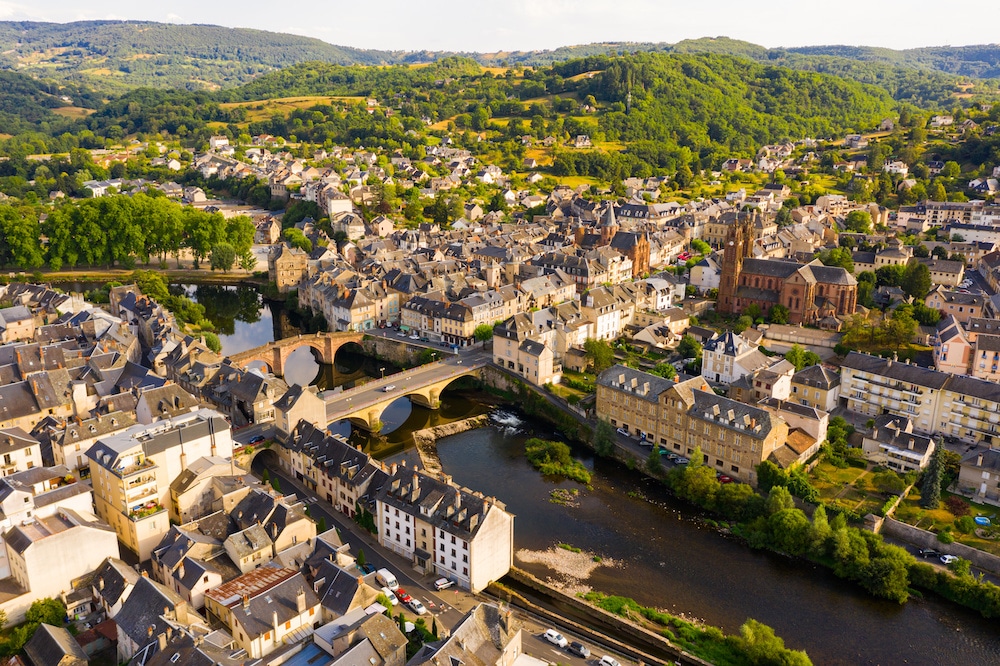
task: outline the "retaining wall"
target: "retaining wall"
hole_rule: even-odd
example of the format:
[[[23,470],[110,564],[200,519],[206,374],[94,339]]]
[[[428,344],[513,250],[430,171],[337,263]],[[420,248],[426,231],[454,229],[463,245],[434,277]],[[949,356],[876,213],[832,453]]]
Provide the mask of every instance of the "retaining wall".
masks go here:
[[[968,560],[976,567],[1000,576],[1000,557],[985,552],[959,543],[944,544],[938,540],[935,533],[914,527],[887,516],[882,526],[882,533],[894,538],[902,540],[922,548],[931,548],[947,554],[951,554]]]

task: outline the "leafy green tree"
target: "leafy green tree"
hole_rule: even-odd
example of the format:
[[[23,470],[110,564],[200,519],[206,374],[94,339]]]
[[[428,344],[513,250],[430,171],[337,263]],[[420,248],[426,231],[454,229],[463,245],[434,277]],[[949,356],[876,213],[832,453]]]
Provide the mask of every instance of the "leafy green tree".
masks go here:
[[[827,266],[838,266],[843,268],[849,273],[853,274],[854,270],[854,264],[852,254],[848,248],[842,247],[839,247],[824,251],[819,254],[819,258],[822,263]]]
[[[752,303],[744,309],[744,314],[750,318],[755,321],[762,317],[762,312],[760,306],[755,303]]]
[[[284,230],[282,235],[292,246],[302,250],[307,253],[312,251],[312,243],[301,230],[293,228],[289,228]]]
[[[328,530],[326,520],[324,516],[320,516],[317,522],[317,529],[319,534],[325,533]]]
[[[700,239],[692,239],[691,243],[691,247],[695,252],[696,254],[703,255],[707,255],[711,253],[712,249],[710,245],[706,242]]]
[[[237,255],[250,251],[253,244],[256,228],[249,216],[242,215],[231,217],[226,221],[225,230],[225,240],[234,248]]]
[[[769,491],[765,506],[765,510],[768,515],[774,515],[780,511],[795,508],[793,497],[789,491],[784,486],[773,486]]]
[[[787,307],[781,304],[775,304],[769,309],[768,317],[771,324],[788,324],[789,318],[789,311]]]
[[[52,598],[43,598],[32,603],[24,616],[26,621],[35,625],[43,623],[61,627],[66,619],[66,607],[61,600]]]
[[[906,483],[898,474],[890,470],[886,470],[875,474],[871,480],[875,488],[884,493],[899,494],[905,489]]]
[[[610,422],[605,419],[600,419],[595,428],[593,434],[593,446],[595,451],[599,456],[608,457],[612,455],[614,451],[616,431]]]
[[[700,359],[702,355],[702,344],[699,342],[691,335],[684,335],[678,345],[677,350],[681,357],[685,359],[689,358]]]
[[[222,346],[220,340],[216,334],[212,332],[207,331],[202,333],[206,346],[215,353],[221,353]]]
[[[213,246],[210,253],[210,266],[212,270],[221,270],[225,272],[229,272],[235,263],[237,256],[236,250],[230,243],[222,242]]]
[[[940,173],[944,178],[955,178],[959,176],[961,172],[960,166],[956,161],[948,160],[944,165]]]
[[[788,476],[786,472],[769,460],[763,460],[757,467],[758,487],[761,491],[766,493],[775,487],[785,487],[788,483]]]
[[[359,549],[356,559],[357,565],[360,567],[364,567],[366,564],[366,557],[363,549]]]
[[[593,338],[587,338],[584,343],[584,350],[592,365],[594,373],[598,374],[611,367],[614,361],[614,352],[610,344],[606,341]]]
[[[785,359],[794,365],[796,372],[810,366],[819,364],[821,361],[820,357],[814,352],[806,350],[797,344],[794,344],[790,350],[785,355]]]
[[[492,339],[493,335],[493,326],[484,323],[477,326],[474,330],[473,334],[475,339],[480,342],[485,342]]]
[[[926,509],[936,509],[940,504],[940,494],[944,470],[943,468],[941,452],[943,448],[943,444],[938,442],[932,454],[930,462],[924,474],[923,480],[921,484],[921,491],[920,506]]]
[[[921,300],[925,298],[929,292],[932,284],[929,268],[925,264],[917,262],[912,262],[906,266],[901,285],[902,290],[913,298]]]
[[[677,374],[676,368],[672,364],[664,362],[665,363],[659,363],[650,370],[650,373],[669,379],[673,379]]]
[[[783,639],[775,635],[774,631],[771,627],[752,619],[748,619],[740,628],[738,643],[749,660],[750,664],[757,666],[811,666],[812,662],[804,651],[791,650],[785,647]]]
[[[659,475],[663,470],[663,465],[659,451],[654,447],[648,456],[646,462],[646,468],[652,475]]]
[[[736,321],[733,325],[733,331],[737,333],[741,333],[746,330],[753,326],[754,320],[750,316],[746,315],[741,315]]]
[[[853,210],[845,217],[845,227],[848,231],[867,234],[871,233],[873,224],[871,216],[867,211],[859,210]]]

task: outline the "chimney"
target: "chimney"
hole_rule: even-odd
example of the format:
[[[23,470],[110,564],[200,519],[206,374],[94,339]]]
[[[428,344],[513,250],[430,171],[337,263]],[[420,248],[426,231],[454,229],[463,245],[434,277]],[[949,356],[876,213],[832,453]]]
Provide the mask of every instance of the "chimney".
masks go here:
[[[160,651],[165,651],[167,646],[167,636],[165,632],[158,635],[158,646]]]
[[[301,586],[297,591],[296,598],[296,606],[298,614],[303,614],[306,609],[306,595],[304,590]],[[363,580],[360,576],[359,578],[363,583]]]
[[[395,477],[396,473],[397,475],[398,467],[396,463],[392,463],[390,467],[390,475]]]
[[[981,467],[983,465],[984,457],[984,456],[981,452],[977,457],[977,466]]]
[[[272,613],[272,625],[274,633],[275,638],[275,642],[277,642],[279,633],[278,615],[275,609]]]
[[[908,449],[913,451],[914,447],[914,443],[915,445],[914,437],[913,439],[912,437],[908,439]]]
[[[103,577],[100,577],[98,581],[98,587],[99,591],[103,591],[104,589],[104,585],[105,585]]]
[[[419,491],[419,476],[417,472],[414,472],[412,478],[412,488],[414,492]]]
[[[149,625],[147,628],[147,634],[149,638],[152,638],[154,629],[153,625]]]
[[[183,579],[185,575],[185,568],[183,563],[182,563],[179,568],[178,575],[179,573],[179,578]]]
[[[250,610],[249,609],[249,605],[250,599],[248,594],[244,594],[242,598],[242,602],[243,608],[246,611]]]

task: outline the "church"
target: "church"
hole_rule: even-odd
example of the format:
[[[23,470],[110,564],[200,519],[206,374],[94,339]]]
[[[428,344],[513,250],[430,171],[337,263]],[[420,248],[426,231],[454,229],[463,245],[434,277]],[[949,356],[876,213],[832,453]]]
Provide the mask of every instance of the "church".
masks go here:
[[[717,308],[718,312],[740,315],[752,304],[756,304],[765,315],[775,305],[780,304],[789,310],[789,324],[817,325],[822,328],[839,330],[844,318],[856,312],[857,280],[842,267],[823,265],[818,259],[804,265],[793,261],[753,258],[754,228],[753,217],[743,214],[730,227],[724,248]]]

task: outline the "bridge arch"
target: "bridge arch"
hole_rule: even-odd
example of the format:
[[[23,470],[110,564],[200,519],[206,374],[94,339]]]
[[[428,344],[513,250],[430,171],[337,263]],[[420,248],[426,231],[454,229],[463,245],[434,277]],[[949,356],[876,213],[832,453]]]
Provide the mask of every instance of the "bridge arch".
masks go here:
[[[428,409],[436,410],[440,408],[441,402],[440,397],[447,388],[456,382],[468,377],[478,377],[480,373],[479,368],[471,368],[457,375],[451,376],[437,382],[402,392],[396,392],[386,399],[377,403],[353,412],[341,418],[349,421],[355,427],[371,432],[376,432],[380,430],[382,422],[382,415],[393,403],[402,398],[408,398],[411,403]]]
[[[266,362],[275,376],[284,376],[284,370],[288,357],[299,348],[306,346],[312,347],[321,363],[332,364],[340,347],[349,343],[360,343],[364,336],[364,333],[352,332],[322,333],[302,335],[277,341],[230,356],[229,361],[243,369],[250,363],[258,360]]]

